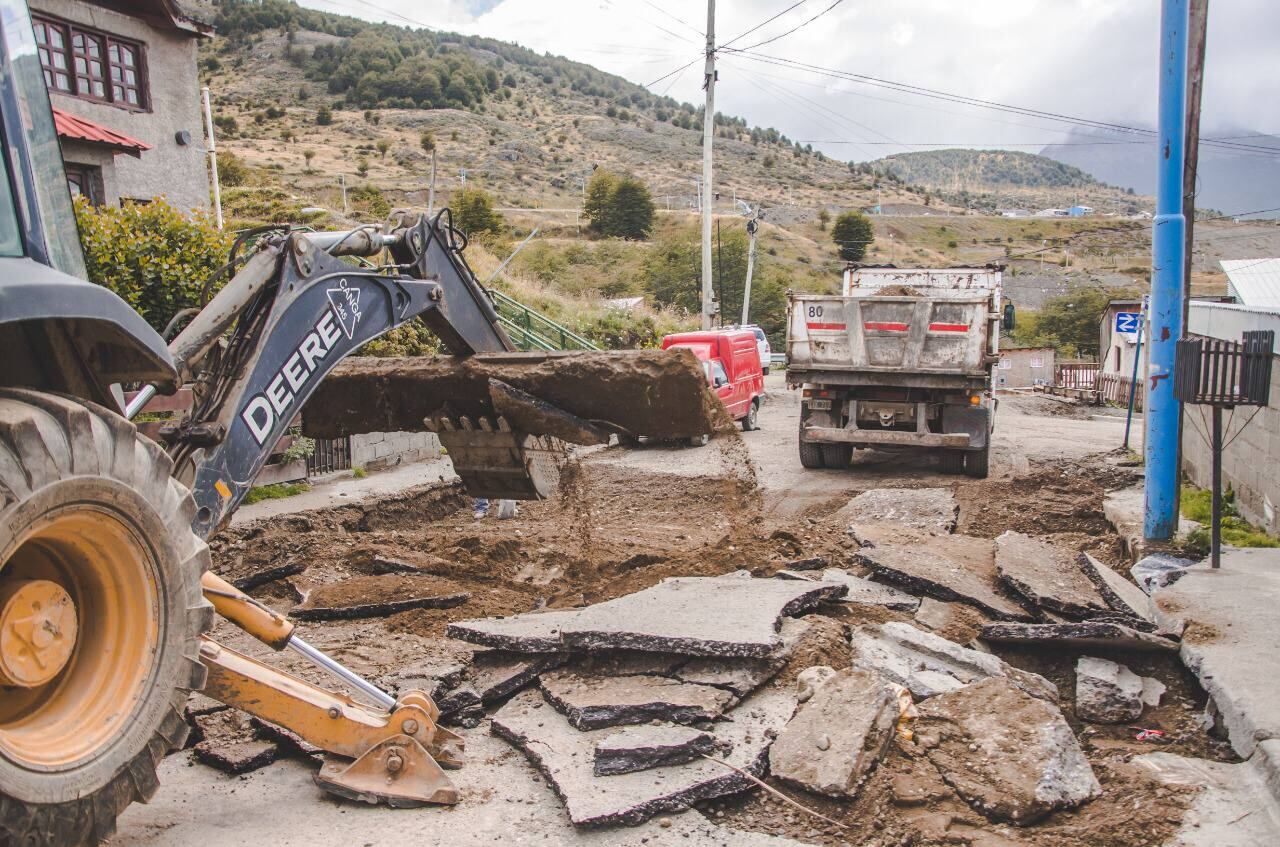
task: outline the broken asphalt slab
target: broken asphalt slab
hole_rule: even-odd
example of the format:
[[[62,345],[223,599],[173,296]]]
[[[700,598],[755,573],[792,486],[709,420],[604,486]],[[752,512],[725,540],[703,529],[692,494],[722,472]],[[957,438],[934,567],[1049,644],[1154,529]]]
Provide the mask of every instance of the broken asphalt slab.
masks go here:
[[[717,718],[738,699],[733,693],[715,687],[687,683],[665,677],[641,675],[620,677],[598,676],[562,669],[543,675],[538,682],[546,701],[562,713],[575,728],[583,731],[627,724],[636,724],[656,720],[685,724],[700,723]]]
[[[682,764],[605,777],[594,776],[595,747],[611,730],[580,732],[556,711],[546,706],[536,692],[526,691],[516,696],[492,717],[491,731],[521,750],[544,774],[563,801],[572,822],[579,826],[641,823],[658,814],[682,810],[700,800],[732,794],[753,787],[754,782],[727,766],[704,758]],[[794,711],[795,698],[779,691],[766,689],[746,700],[732,712],[732,720],[718,723],[711,734],[733,746],[723,761],[758,778],[765,770],[771,736],[781,729]]]
[[[1148,596],[1142,589],[1087,553],[1082,553],[1078,561],[1082,572],[1093,584],[1101,596],[1114,611],[1148,623],[1155,623]]]
[[[724,745],[708,732],[684,726],[660,725],[646,725],[621,728],[601,739],[595,746],[594,772],[596,776],[609,776],[645,770],[658,766],[680,764],[694,760],[703,755],[716,755],[727,751],[720,748]]]
[[[388,616],[413,609],[445,609],[463,605],[471,595],[452,582],[438,577],[419,575],[391,574],[353,578],[317,588],[309,593],[304,602],[289,613],[295,619],[309,621],[345,620]]]
[[[1055,809],[1073,808],[1100,794],[1102,790],[1069,725],[1055,705],[1027,694],[1006,679],[995,677],[943,694],[920,705],[915,729],[917,741],[944,781],[977,810],[992,819],[1023,825],[1032,824]]]
[[[926,699],[990,677],[1008,678],[1016,686],[1034,696],[1056,702],[1058,694],[1056,686],[1044,677],[1013,667],[994,655],[960,646],[949,640],[903,623],[891,622],[854,629],[850,637],[853,654],[853,666],[879,673],[892,682],[906,687],[916,699]]]
[[[851,524],[894,524],[942,534],[951,533],[955,528],[959,510],[958,503],[950,490],[942,488],[882,488],[865,491],[855,497],[832,516],[836,520],[845,521]]]
[[[194,728],[200,739],[192,748],[192,753],[198,761],[224,772],[235,775],[247,773],[269,765],[281,755],[276,743],[259,737],[259,733],[249,716],[235,709],[229,708],[192,717]]]
[[[1171,847],[1251,847],[1280,844],[1280,804],[1266,783],[1266,777],[1252,761],[1235,764],[1183,757],[1168,753],[1158,752],[1135,757],[1133,766],[1147,770],[1163,784],[1196,791],[1191,803],[1184,812],[1179,830],[1167,844]]]
[[[896,691],[878,673],[860,669],[848,669],[836,672],[814,690],[779,734],[769,752],[770,772],[775,776],[795,786],[831,797],[853,797],[867,775],[888,749],[900,713]]]
[[[847,593],[841,598],[842,602],[860,605],[875,605],[894,610],[914,613],[920,606],[920,598],[894,587],[852,575],[843,570],[829,569],[822,572],[821,581],[843,584],[847,589]]]
[[[1100,621],[1048,624],[993,623],[983,626],[980,639],[997,643],[1026,644],[1084,650],[1101,649],[1126,650],[1174,651],[1179,649],[1178,643],[1157,635],[1145,633],[1119,623]]]
[[[878,543],[872,548],[863,548],[857,552],[857,559],[872,570],[876,577],[913,593],[944,601],[968,604],[998,620],[1029,621],[1033,618],[1025,609],[1001,593],[995,565],[995,547],[992,540],[962,536],[937,536],[919,533],[902,537],[902,543]]]
[[[702,656],[766,658],[780,647],[779,619],[811,609],[824,600],[841,598],[847,589],[840,583],[726,577],[670,577],[654,587],[579,610],[521,614],[512,617],[466,621],[449,625],[445,634],[466,641],[523,652],[590,651],[625,649]]]
[[[1008,531],[996,538],[996,572],[1001,581],[1030,605],[1072,619],[1080,619],[1110,610],[1102,596],[1077,564],[1077,554],[1057,547],[1047,541],[1018,532]]]

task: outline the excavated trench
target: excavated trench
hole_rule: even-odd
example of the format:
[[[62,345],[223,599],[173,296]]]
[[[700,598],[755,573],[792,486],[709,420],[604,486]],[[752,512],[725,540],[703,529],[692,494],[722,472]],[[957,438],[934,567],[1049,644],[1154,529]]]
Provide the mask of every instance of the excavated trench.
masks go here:
[[[305,622],[302,631],[375,680],[390,679],[427,655],[455,658],[463,652],[443,634],[449,622],[549,608],[579,607],[636,592],[672,576],[715,576],[742,569],[767,577],[797,561],[821,557],[827,567],[866,573],[836,512],[847,496],[782,522],[768,518],[753,476],[739,471],[740,438],[712,442],[721,453],[721,476],[676,476],[638,470],[592,457],[571,464],[556,500],[522,504],[516,520],[474,519],[468,497],[456,485],[414,491],[376,502],[269,520],[226,531],[212,542],[216,571],[238,581],[293,562],[305,565],[298,573],[254,587],[253,594],[286,612],[307,598],[387,600],[407,585],[444,594],[466,593],[466,601],[448,608],[417,608],[372,619]],[[1197,720],[1207,697],[1173,655],[1107,654],[1141,674],[1157,677],[1169,688],[1162,705],[1143,714],[1142,727],[1164,730],[1167,743],[1137,742],[1133,727],[1082,724],[1073,713],[1075,651],[1024,648],[996,650],[1009,664],[1042,674],[1059,686],[1062,710],[1103,787],[1103,795],[1074,811],[1058,811],[1029,828],[992,823],[963,802],[911,745],[895,744],[852,801],[831,801],[769,780],[780,792],[836,823],[807,814],[760,790],[699,804],[702,812],[731,827],[791,836],[814,843],[1036,845],[1131,847],[1162,842],[1178,828],[1189,795],[1159,784],[1129,760],[1155,750],[1225,760],[1233,759],[1227,745],[1206,733]],[[1100,459],[1034,468],[1026,477],[952,483],[960,507],[957,531],[989,539],[1011,529],[1042,536],[1067,549],[1088,550],[1108,564],[1118,564],[1119,542],[1100,514],[1105,492],[1131,483],[1131,475]],[[910,614],[872,606],[826,604],[809,618],[817,622],[770,685],[791,688],[800,670],[813,665],[849,666],[849,628],[888,620],[913,621]],[[970,641],[987,618],[973,608],[943,603],[949,619],[935,631],[961,644]],[[331,414],[370,400],[334,392],[325,399]],[[395,381],[396,364],[381,365],[389,386]],[[217,634],[242,647],[224,622]],[[388,418],[387,430],[405,421]]]

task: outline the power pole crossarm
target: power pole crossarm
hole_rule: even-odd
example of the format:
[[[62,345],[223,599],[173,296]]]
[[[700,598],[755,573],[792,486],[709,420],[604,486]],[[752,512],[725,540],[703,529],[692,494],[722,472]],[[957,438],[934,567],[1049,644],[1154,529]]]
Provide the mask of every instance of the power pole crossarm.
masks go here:
[[[706,95],[703,125],[703,170],[701,186],[701,216],[702,238],[701,273],[701,329],[706,330],[712,327],[713,309],[712,280],[713,274],[711,237],[712,231],[713,142],[715,129],[714,122],[714,87],[716,82],[714,25],[715,21],[715,0],[708,0],[704,81]]]

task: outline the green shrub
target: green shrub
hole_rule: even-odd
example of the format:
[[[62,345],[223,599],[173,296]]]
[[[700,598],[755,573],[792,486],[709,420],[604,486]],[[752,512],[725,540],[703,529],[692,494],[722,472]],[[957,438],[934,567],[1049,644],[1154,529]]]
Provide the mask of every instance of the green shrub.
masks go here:
[[[833,240],[837,246],[840,257],[846,261],[855,262],[862,260],[874,239],[874,229],[872,223],[868,217],[859,212],[850,211],[839,214],[831,230]]]
[[[470,237],[477,236],[485,232],[499,234],[505,225],[502,216],[494,210],[492,200],[489,194],[479,189],[465,189],[454,195],[451,205],[454,224]]]
[[[308,483],[299,482],[297,483],[279,483],[263,486],[254,487],[249,490],[242,501],[243,506],[269,499],[282,499],[309,491],[311,487]]]
[[[587,185],[583,211],[590,222],[590,230],[599,235],[635,240],[645,240],[652,230],[655,208],[650,194],[645,184],[629,174],[617,175],[602,168],[596,170]]]
[[[219,150],[216,157],[219,182],[221,187],[233,187],[245,185],[249,181],[251,172],[248,166],[237,156],[229,150]]]
[[[207,279],[227,261],[232,238],[228,233],[217,229],[205,212],[187,217],[159,197],[147,204],[128,204],[122,207],[94,207],[82,198],[76,198],[75,208],[89,280],[112,290],[132,306],[157,330],[162,330],[179,310],[201,306],[201,291]]]
[[[386,220],[391,210],[391,205],[380,190],[374,186],[366,184],[353,189],[349,193],[349,199],[355,211],[362,217],[366,217],[378,221]]]
[[[326,106],[321,106],[317,112],[316,117],[316,124],[322,126],[327,126],[333,124],[333,115],[331,109]]]
[[[1238,547],[1280,547],[1280,541],[1250,524],[1240,516],[1235,505],[1235,493],[1229,486],[1222,496],[1221,534],[1223,543]],[[1205,525],[1188,535],[1188,548],[1208,553],[1210,541],[1210,526],[1212,515],[1212,492],[1207,489],[1201,489],[1191,486],[1183,486],[1180,501],[1182,516]]]
[[[324,213],[314,213],[304,214],[302,210],[306,204],[283,189],[268,187],[242,187],[230,189],[222,194],[224,214],[228,220],[227,230],[240,229],[267,223],[306,223],[319,226],[326,217]]]

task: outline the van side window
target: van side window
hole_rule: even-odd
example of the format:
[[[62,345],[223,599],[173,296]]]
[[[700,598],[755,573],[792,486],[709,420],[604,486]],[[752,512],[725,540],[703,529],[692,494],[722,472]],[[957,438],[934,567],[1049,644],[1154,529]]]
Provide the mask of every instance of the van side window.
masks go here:
[[[712,384],[723,384],[729,381],[726,371],[722,363],[718,360],[711,361],[711,374]]]

